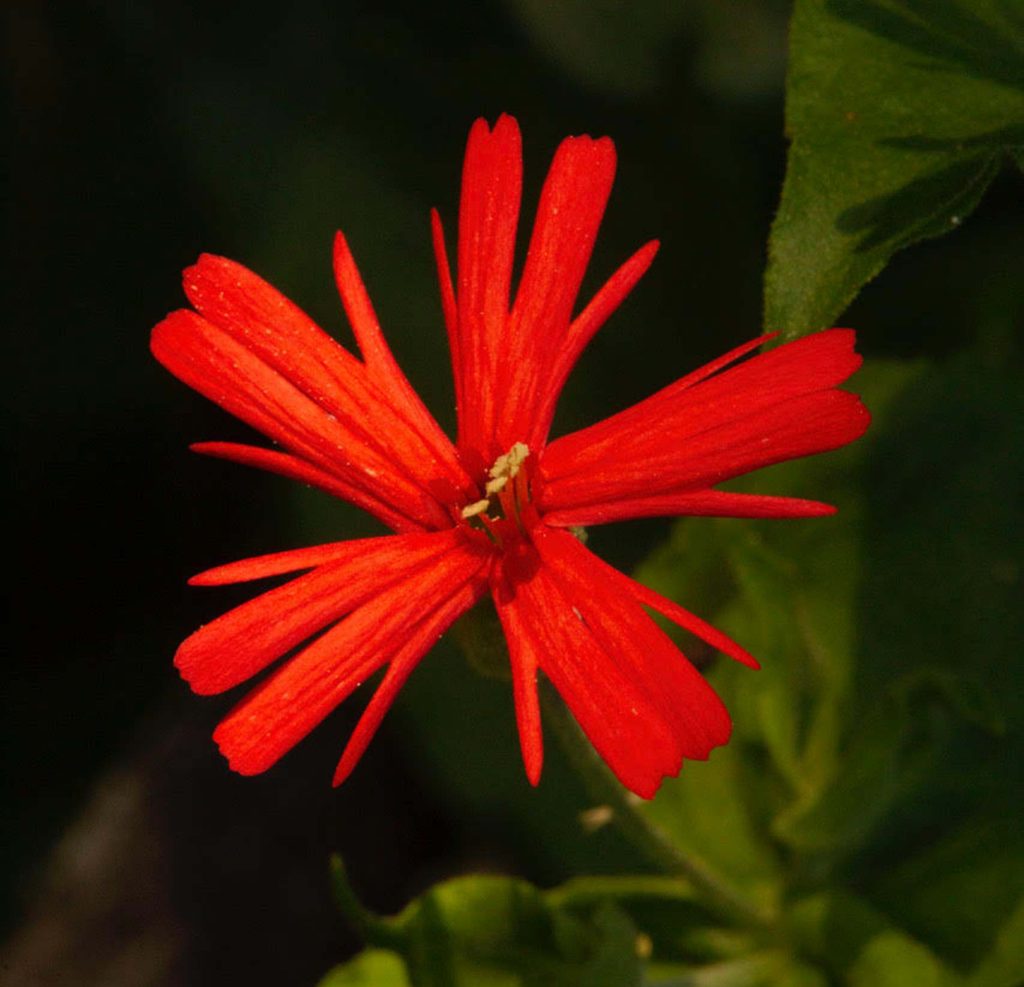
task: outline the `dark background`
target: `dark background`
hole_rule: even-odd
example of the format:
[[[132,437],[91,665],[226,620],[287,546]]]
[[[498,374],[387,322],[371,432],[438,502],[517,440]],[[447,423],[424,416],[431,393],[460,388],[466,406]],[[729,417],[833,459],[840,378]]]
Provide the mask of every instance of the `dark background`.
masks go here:
[[[172,379],[148,356],[148,329],[183,300],[178,274],[202,249],[232,257],[257,270],[343,339],[348,338],[329,272],[333,230],[346,230],[398,359],[446,426],[452,400],[426,215],[437,204],[453,237],[462,149],[472,119],[511,111],[524,129],[528,215],[556,142],[569,133],[611,134],[619,150],[620,172],[592,267],[589,290],[650,236],[664,241],[652,272],[583,358],[560,409],[559,431],[610,413],[759,331],[765,242],[783,173],[782,98],[786,3],[754,2],[624,5],[505,0],[474,3],[143,3],[15,1],[4,5],[6,314],[10,557],[0,833],[4,972],[17,984],[307,984],[356,945],[331,908],[325,859],[338,849],[369,904],[390,911],[435,879],[469,869],[502,869],[550,885],[579,868],[610,869],[633,861],[608,832],[581,839],[574,826],[582,795],[553,751],[537,794],[522,779],[507,687],[475,678],[455,650],[443,644],[423,664],[351,781],[333,792],[329,776],[362,700],[352,701],[266,777],[243,780],[227,773],[208,734],[237,696],[199,700],[175,676],[170,657],[182,637],[247,594],[185,587],[187,575],[220,561],[377,530],[349,508],[275,478],[191,456],[190,440],[246,438],[245,429]],[[1017,185],[1003,177],[962,231],[901,256],[848,313],[867,355],[948,355],[968,325],[989,326],[1013,309],[1021,249]],[[641,522],[594,535],[596,550],[624,567],[634,563],[668,531],[665,522]]]

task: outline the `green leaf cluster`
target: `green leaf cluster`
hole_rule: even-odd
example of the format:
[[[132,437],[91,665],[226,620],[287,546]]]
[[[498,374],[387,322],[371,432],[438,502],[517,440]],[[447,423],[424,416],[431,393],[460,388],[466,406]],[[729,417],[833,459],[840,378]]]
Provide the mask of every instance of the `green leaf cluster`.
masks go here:
[[[674,883],[656,879],[582,880],[546,893],[519,879],[489,875],[458,878],[433,887],[394,918],[382,918],[366,911],[355,898],[339,860],[334,863],[334,881],[339,904],[373,948],[327,975],[320,987],[342,987],[364,983],[384,987],[414,984],[418,987],[601,987],[626,987],[641,982],[641,958],[647,944],[627,914],[615,902],[616,897],[660,898],[671,902],[678,893]]]

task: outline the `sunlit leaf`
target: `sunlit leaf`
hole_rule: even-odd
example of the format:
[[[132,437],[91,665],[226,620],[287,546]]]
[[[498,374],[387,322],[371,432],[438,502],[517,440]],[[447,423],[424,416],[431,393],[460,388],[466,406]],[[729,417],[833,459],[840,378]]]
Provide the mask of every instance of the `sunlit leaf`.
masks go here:
[[[640,807],[646,816],[657,826],[690,858],[713,870],[723,882],[733,884],[758,907],[775,908],[780,894],[780,865],[763,834],[758,833],[743,796],[745,766],[736,749],[727,747],[714,753],[709,762],[687,764],[678,778],[665,781],[656,799]]]
[[[410,987],[410,982],[406,974],[405,964],[399,956],[386,950],[370,949],[365,951],[348,963],[335,967],[319,982],[318,987]]]
[[[956,987],[964,982],[951,970],[942,964],[936,956],[922,944],[897,932],[885,932],[872,939],[864,948],[848,975],[849,987],[906,987],[911,984],[915,987]]]
[[[545,894],[523,880],[487,875],[462,877],[436,885],[408,905],[396,918],[388,919],[371,914],[357,900],[338,861],[333,872],[337,900],[351,922],[372,946],[382,946],[402,956],[411,982],[420,987],[632,987],[640,982],[641,961],[637,930],[625,912],[614,904],[612,895],[579,896],[558,891]]]

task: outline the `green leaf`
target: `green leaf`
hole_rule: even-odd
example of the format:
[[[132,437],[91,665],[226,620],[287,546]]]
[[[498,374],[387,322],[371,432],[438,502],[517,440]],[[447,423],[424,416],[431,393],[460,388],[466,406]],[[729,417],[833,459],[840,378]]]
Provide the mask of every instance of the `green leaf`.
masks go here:
[[[1019,534],[1020,491],[1024,488],[1024,462],[1018,453],[1024,443],[1024,389],[1019,371],[966,354],[920,378],[902,394],[892,409],[893,427],[880,430],[871,443],[863,481],[871,492],[863,535],[871,553],[860,600],[861,689],[868,695],[893,678],[893,669],[944,669],[974,680],[995,698],[1001,713],[990,720],[993,727],[1022,720],[1020,663],[1012,659],[1024,649],[1024,608],[1020,607],[1022,574]]]
[[[853,894],[843,890],[831,890],[817,893],[797,900],[793,903],[786,916],[786,932],[803,954],[819,961],[838,976],[852,965],[868,942],[891,928],[890,922],[867,902]]]
[[[765,306],[765,324],[792,337],[833,324],[862,286],[882,269],[895,251],[918,240],[954,230],[970,214],[1001,165],[1024,146],[1024,25],[1017,10],[1005,0],[797,0],[791,25],[786,114],[791,145],[781,203],[770,237]]]
[[[852,987],[940,987],[956,987],[964,981],[948,968],[924,945],[898,932],[888,931],[878,935],[867,944],[848,974],[848,984]]]
[[[365,951],[348,963],[335,967],[319,982],[318,987],[410,987],[410,982],[406,974],[405,965],[400,957],[386,950],[370,949]]]
[[[1024,836],[1018,819],[978,817],[970,820],[891,868],[872,889],[872,898],[883,910],[900,915],[904,927],[965,970],[978,964],[991,951],[993,935],[1024,895]]]
[[[734,885],[736,892],[746,896],[756,908],[773,910],[777,907],[781,891],[780,865],[763,834],[757,832],[742,794],[745,786],[743,762],[735,748],[727,747],[715,752],[707,763],[688,763],[676,779],[666,779],[656,798],[638,807],[681,851],[718,875],[719,880]]]

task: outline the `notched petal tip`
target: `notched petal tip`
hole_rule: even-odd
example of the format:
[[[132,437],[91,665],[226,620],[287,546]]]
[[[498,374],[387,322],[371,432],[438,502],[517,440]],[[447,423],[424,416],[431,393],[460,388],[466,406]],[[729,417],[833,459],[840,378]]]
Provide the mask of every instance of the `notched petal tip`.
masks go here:
[[[251,747],[244,749],[235,749],[235,738],[228,736],[225,727],[227,720],[218,725],[212,734],[212,738],[217,747],[220,754],[225,759],[230,770],[244,777],[250,777],[258,775],[266,771],[274,762],[267,762],[265,758],[261,757],[259,752]]]
[[[492,142],[506,150],[518,150],[521,145],[521,134],[518,122],[516,118],[506,113],[501,113],[492,128],[486,117],[479,117],[473,123],[470,129],[467,144],[467,150],[481,150],[483,145]]]
[[[186,295],[194,305],[203,292],[211,287],[211,281],[218,281],[236,271],[249,272],[237,262],[220,255],[202,252],[194,263],[185,267],[182,272],[182,284]]]
[[[633,783],[635,784],[625,786],[636,796],[646,801],[653,799],[659,790],[665,779],[669,775],[665,775],[653,780],[641,784]]]
[[[200,318],[190,309],[181,308],[170,312],[153,327],[150,336],[150,350],[153,356],[167,368],[167,361],[174,347],[173,338],[186,329],[191,321]]]
[[[211,675],[209,663],[198,659],[192,645],[194,639],[199,632],[197,631],[183,642],[176,651],[173,661],[174,666],[182,679],[196,695],[210,696],[219,694],[231,686],[218,682],[215,674]]]

